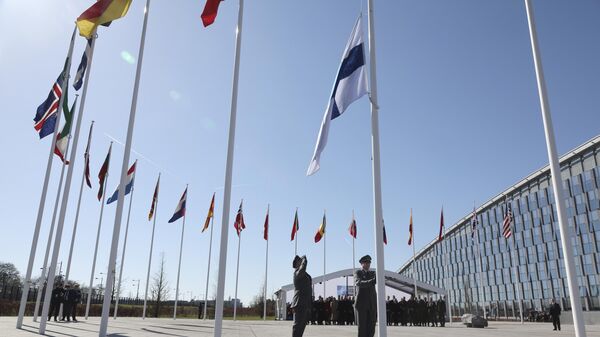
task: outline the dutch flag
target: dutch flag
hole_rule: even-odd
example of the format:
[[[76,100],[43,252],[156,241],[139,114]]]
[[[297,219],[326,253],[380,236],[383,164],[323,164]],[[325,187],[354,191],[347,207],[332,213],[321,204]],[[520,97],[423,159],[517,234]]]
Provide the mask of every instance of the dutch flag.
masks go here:
[[[311,175],[317,172],[320,167],[319,163],[321,154],[326,146],[328,135],[330,121],[340,116],[350,104],[367,93],[367,83],[362,25],[361,20],[361,16],[359,16],[345,49],[342,60],[322,122],[319,133],[315,150],[306,175]]]
[[[137,160],[129,169],[127,173],[127,177],[128,181],[125,188],[125,195],[129,194],[133,188],[135,175],[136,166]],[[109,204],[113,202],[118,200],[118,196],[119,188],[118,186],[111,197],[107,200],[107,204]]]
[[[186,208],[187,192],[187,188],[186,188],[178,204],[174,214],[168,222],[169,223],[171,223],[175,221],[184,216],[185,216]]]

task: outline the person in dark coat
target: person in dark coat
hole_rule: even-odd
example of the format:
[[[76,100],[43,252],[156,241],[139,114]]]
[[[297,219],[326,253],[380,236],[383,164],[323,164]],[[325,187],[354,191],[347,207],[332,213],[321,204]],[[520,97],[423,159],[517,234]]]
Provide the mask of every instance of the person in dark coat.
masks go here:
[[[67,283],[64,287],[63,307],[61,321],[65,321],[66,320],[70,321],[71,308],[71,304],[69,300],[69,298],[71,290],[71,286]]]
[[[554,331],[558,330],[560,331],[561,330],[560,323],[560,317],[561,311],[560,304],[556,303],[554,299],[552,299],[549,311],[553,322],[554,330],[553,328]]]
[[[302,337],[311,312],[312,302],[312,277],[306,272],[307,262],[306,256],[300,257],[296,255],[293,261],[293,268],[295,269],[293,277],[294,291],[293,301],[291,307],[294,312],[294,319],[292,337]]]
[[[375,287],[376,283],[376,277],[375,272],[370,270],[371,257],[367,255],[362,257],[359,261],[362,267],[361,269],[357,269],[354,274],[356,293],[355,307],[358,324],[358,337],[373,337],[375,333],[375,325],[377,314],[377,296]]]
[[[50,320],[52,316],[54,317],[54,321],[58,321],[57,320],[61,303],[63,303],[64,297],[64,290],[62,284],[58,283],[52,291],[51,296],[50,306],[48,314],[48,320]]]
[[[441,327],[445,327],[446,313],[447,309],[446,304],[443,298],[439,298],[437,302],[437,310],[438,320],[441,326]]]
[[[76,319],[77,313],[77,306],[81,301],[81,291],[78,284],[76,282],[73,287],[71,289],[68,296],[67,295],[67,300],[69,308],[70,314],[70,318],[74,321],[72,322],[77,322],[78,320]]]

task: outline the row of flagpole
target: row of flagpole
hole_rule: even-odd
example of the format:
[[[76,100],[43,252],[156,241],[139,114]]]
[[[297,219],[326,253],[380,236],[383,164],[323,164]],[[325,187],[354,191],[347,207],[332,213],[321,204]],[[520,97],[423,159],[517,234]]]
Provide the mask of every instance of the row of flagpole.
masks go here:
[[[576,336],[580,337],[585,336],[585,329],[583,324],[580,301],[577,290],[574,262],[566,219],[559,165],[541,61],[530,0],[525,0],[529,28],[549,160],[563,248]],[[243,0],[239,0],[239,4],[232,92],[230,121],[222,221],[215,319],[215,336],[221,336],[228,225],[230,204],[237,105],[237,100],[242,33],[243,7]],[[374,222],[377,268],[377,278],[382,280],[384,276],[384,260],[382,240],[384,232],[382,212],[378,113],[373,12],[373,0],[368,0],[370,81],[369,79],[371,114],[373,186],[374,202]],[[114,281],[116,259],[124,200],[124,192],[132,141],[144,48],[150,0],[147,0],[145,10],[137,69],[124,154],[121,171],[117,206],[108,268],[106,288],[111,289]],[[51,170],[52,157],[57,139],[53,136],[42,192],[25,280],[25,284],[16,327],[21,328],[37,245]],[[74,164],[68,167],[55,236],[52,255],[46,279],[51,283],[54,279],[64,223]],[[378,310],[379,336],[386,336],[385,307],[384,295],[385,291],[385,282],[377,282],[378,299],[377,304]],[[65,69],[61,75],[60,88],[62,92],[66,91],[75,35],[74,30],[70,43]],[[100,327],[100,336],[105,336],[108,322],[108,314],[111,298],[110,292],[105,292]],[[69,162],[74,163],[76,157],[78,137],[83,112],[84,94],[80,108]],[[40,326],[40,333],[45,333],[46,320],[51,292],[46,291]],[[60,120],[63,100],[66,96],[60,96],[53,133],[56,134]],[[219,1],[208,0],[207,4],[216,2],[217,6]],[[330,115],[326,115],[324,121],[329,122]],[[311,174],[318,170],[318,155],[316,169]],[[327,137],[327,129],[323,135]]]

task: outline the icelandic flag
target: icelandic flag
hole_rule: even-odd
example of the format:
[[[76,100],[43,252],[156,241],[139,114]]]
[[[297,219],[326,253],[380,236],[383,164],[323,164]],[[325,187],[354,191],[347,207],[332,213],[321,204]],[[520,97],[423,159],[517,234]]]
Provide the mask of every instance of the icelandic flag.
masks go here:
[[[39,133],[40,140],[50,134],[54,133],[56,124],[57,114],[60,99],[62,95],[63,73],[61,73],[53,85],[53,86],[45,101],[37,108],[36,116],[34,118],[34,128]]]
[[[174,214],[168,222],[169,223],[171,223],[175,221],[184,216],[185,216],[186,209],[187,189],[188,188],[186,188],[178,204]]]
[[[319,160],[327,142],[330,121],[340,116],[350,104],[364,95],[368,92],[367,87],[366,70],[364,52],[363,34],[361,20],[361,16],[359,16],[345,49],[342,60],[322,122],[317,140],[316,147],[306,175],[311,175],[317,172],[320,167]]]
[[[129,194],[133,188],[135,175],[136,166],[137,160],[129,169],[127,172],[127,183],[125,189],[125,195]],[[107,204],[109,204],[113,202],[118,200],[118,198],[119,186],[118,186],[110,198],[108,199]]]
[[[91,49],[92,39],[90,38],[91,39],[87,39],[87,42],[85,50],[83,54],[79,65],[77,71],[73,85],[74,89],[77,91],[81,88],[86,70],[87,68],[89,58],[91,53]]]

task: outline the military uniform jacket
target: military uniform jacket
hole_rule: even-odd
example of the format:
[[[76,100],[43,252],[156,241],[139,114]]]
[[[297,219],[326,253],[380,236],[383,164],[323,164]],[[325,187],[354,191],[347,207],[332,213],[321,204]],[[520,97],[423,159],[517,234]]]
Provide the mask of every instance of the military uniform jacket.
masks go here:
[[[355,270],[354,276],[356,292],[355,308],[358,310],[370,308],[368,309],[376,310],[377,304],[377,299],[375,286],[376,282],[375,271],[365,271],[361,269]]]
[[[312,279],[310,275],[306,272],[306,268],[307,264],[306,258],[302,258],[301,265],[294,273],[293,280],[295,290],[292,303],[291,308],[302,307],[307,310],[311,307],[312,303]]]

